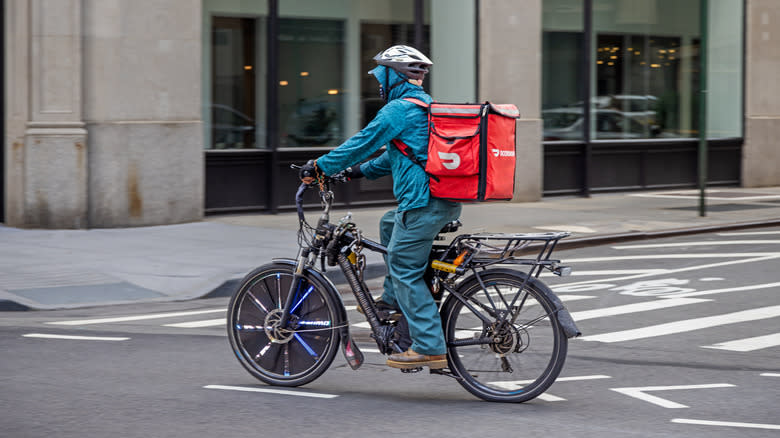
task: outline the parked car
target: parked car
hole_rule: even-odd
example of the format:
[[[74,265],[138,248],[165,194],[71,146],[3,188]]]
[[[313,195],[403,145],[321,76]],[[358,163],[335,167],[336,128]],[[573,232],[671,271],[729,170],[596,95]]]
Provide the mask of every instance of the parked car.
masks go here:
[[[340,110],[340,97],[323,97],[297,101],[293,108],[289,109],[283,107],[281,117],[286,120],[283,132],[283,142],[285,146],[328,146],[337,145],[341,139]]]
[[[644,123],[620,111],[609,109],[596,109],[591,113],[595,120],[595,139],[629,139],[655,137],[659,134],[656,126]],[[579,141],[583,140],[584,120],[582,108],[569,107],[551,109],[542,111],[544,141],[569,140]]]
[[[217,149],[238,148],[250,148],[255,147],[255,137],[256,125],[254,119],[239,111],[229,106],[221,104],[211,104],[212,116],[212,135],[213,147]]]
[[[641,122],[651,124],[656,123],[656,119],[658,103],[658,98],[651,95],[629,95],[620,94],[616,95],[609,95],[595,96],[591,98],[591,103],[594,109],[609,109],[618,111]],[[582,108],[582,101],[578,101],[568,107],[578,108]]]

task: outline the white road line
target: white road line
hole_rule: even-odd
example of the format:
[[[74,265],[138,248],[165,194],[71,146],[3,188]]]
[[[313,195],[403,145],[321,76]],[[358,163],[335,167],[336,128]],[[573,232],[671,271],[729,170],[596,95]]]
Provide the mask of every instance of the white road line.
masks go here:
[[[624,388],[610,388],[610,390],[618,392],[628,396],[632,397],[666,408],[672,409],[687,408],[688,406],[659,397],[644,393],[647,391],[684,390],[734,387],[736,385],[725,383],[719,383],[717,384],[685,385],[671,386],[626,387]]]
[[[534,226],[533,228],[542,230],[561,231],[566,231],[574,233],[581,233],[585,234],[590,233],[594,233],[597,231],[589,227],[584,226],[568,225],[549,225],[547,226]]]
[[[214,319],[194,321],[168,324],[162,325],[166,327],[187,328],[197,328],[218,326],[222,326],[226,325],[226,318],[220,318],[218,319]]]
[[[489,384],[511,390],[520,388],[524,385],[532,382],[535,380],[522,380],[520,381],[492,382],[487,382]],[[587,375],[583,376],[558,377],[555,382],[576,381],[602,379],[608,379],[612,376],[600,375]],[[536,398],[550,402],[565,401],[567,399],[547,393],[543,393]]]
[[[780,231],[749,231],[747,232],[731,232],[717,233],[718,236],[738,236],[759,235],[776,235],[780,234]]]
[[[762,373],[761,376],[772,377],[780,377],[780,373]]]
[[[24,337],[33,338],[61,339],[68,340],[86,340],[109,341],[122,341],[129,340],[129,337],[100,337],[82,336],[66,335],[50,334],[33,333],[21,335]]]
[[[662,274],[669,271],[666,269],[634,269],[612,270],[601,270],[581,271],[574,269],[571,274],[573,276],[591,276],[614,275],[622,275],[645,274]],[[549,272],[542,273],[542,277],[550,277],[557,276],[556,274]]]
[[[686,298],[696,296],[700,296],[716,294],[743,291],[753,291],[761,289],[780,287],[780,281],[775,283],[770,283],[753,285],[719,289],[700,291],[684,293],[673,295],[677,298]]]
[[[643,255],[618,256],[602,257],[574,258],[564,260],[568,264],[594,262],[619,261],[647,260],[658,259],[691,259],[714,258],[730,258],[751,257],[774,256],[780,256],[780,253],[774,252],[762,252],[758,253],[707,253],[685,254],[665,254]]]
[[[678,298],[671,298],[616,306],[570,313],[575,321],[580,321],[590,319],[619,315],[648,311],[697,303],[707,302],[712,300],[704,299]]]
[[[586,295],[579,295],[569,294],[563,295],[563,294],[558,296],[561,301],[566,301],[564,302],[583,300],[596,298],[596,296]]]
[[[707,241],[685,242],[666,243],[656,244],[622,245],[614,246],[611,248],[616,249],[640,249],[663,248],[695,246],[710,246],[733,245],[739,245],[780,244],[780,240],[727,240],[725,241]]]
[[[745,196],[734,197],[720,196],[717,194],[726,191],[708,190],[706,198],[710,200],[737,201],[773,199],[780,197],[779,195],[769,194],[760,194]],[[687,195],[685,190],[680,192],[668,193],[631,194],[630,196],[637,197],[664,198],[675,199],[698,199],[700,195],[689,190]]]
[[[266,388],[244,387],[217,385],[208,385],[203,387],[206,389],[214,389],[238,391],[249,392],[265,393],[286,395],[306,397],[317,398],[324,398],[329,399],[339,397],[339,395],[331,394],[317,393],[276,389]]]
[[[578,338],[587,341],[595,341],[609,343],[641,339],[692,331],[711,327],[758,320],[780,316],[780,305],[777,305],[706,317],[678,321],[639,328],[594,335]]]
[[[536,398],[549,402],[566,401],[566,399],[561,397],[546,393],[542,393]]]
[[[750,428],[776,430],[780,430],[780,425],[752,423],[718,421],[704,420],[690,419],[677,418],[670,420],[673,423],[684,424],[705,425],[714,426],[731,427]]]
[[[103,318],[95,319],[58,321],[48,322],[46,324],[71,326],[120,322],[144,320],[153,319],[173,317],[187,316],[212,313],[226,312],[226,307],[217,309],[194,311],[177,312],[141,315]]]
[[[702,346],[702,348],[727,350],[741,352],[746,352],[773,347],[780,345],[780,333],[776,333],[767,335],[748,338],[718,343],[710,346]]]
[[[670,269],[663,273],[663,275],[707,269],[717,267],[725,266],[748,263],[755,263],[780,258],[780,255],[771,255],[767,256],[757,257],[738,260],[700,265],[676,269]],[[557,287],[565,287],[577,285],[597,283],[608,283],[618,281],[649,277],[659,275],[652,272],[652,274],[643,274],[620,277],[582,281],[557,285],[553,289]]]
[[[580,381],[589,380],[606,379],[610,379],[612,376],[604,375],[586,375],[582,376],[578,376],[558,377],[554,382]],[[534,380],[520,380],[516,381],[512,381],[490,382],[487,383],[490,384],[500,386],[504,386],[511,389],[534,382]]]

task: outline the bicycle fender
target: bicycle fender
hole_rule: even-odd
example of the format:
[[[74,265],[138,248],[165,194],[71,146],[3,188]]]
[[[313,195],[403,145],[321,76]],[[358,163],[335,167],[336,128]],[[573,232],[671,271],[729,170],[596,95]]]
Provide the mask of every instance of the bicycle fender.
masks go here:
[[[340,328],[341,343],[342,351],[349,366],[354,370],[358,369],[364,361],[364,356],[352,339],[349,328],[349,323],[344,302],[338,290],[331,280],[318,270],[309,267],[305,269],[303,274],[305,278],[314,280],[326,288],[331,297],[337,304],[339,311],[337,324]],[[274,258],[272,262],[289,266],[294,271],[297,263],[295,259],[279,258]]]
[[[559,298],[549,287],[534,277],[527,279],[532,286],[543,294],[553,303],[555,307],[554,312],[557,319],[567,338],[579,337],[582,334],[571,315]],[[506,273],[512,275],[518,275],[524,277],[528,277],[527,273],[515,270],[498,268],[499,269],[487,269],[483,274],[496,273]],[[477,278],[473,275],[464,280],[462,284],[467,284],[467,282],[476,282]],[[455,299],[452,295],[447,300]]]

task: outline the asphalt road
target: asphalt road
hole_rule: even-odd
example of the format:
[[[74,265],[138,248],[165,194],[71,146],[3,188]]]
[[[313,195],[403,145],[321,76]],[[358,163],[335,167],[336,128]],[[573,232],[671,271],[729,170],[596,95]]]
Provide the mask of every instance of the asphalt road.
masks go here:
[[[452,379],[425,373],[403,374],[384,365],[384,359],[365,341],[367,364],[353,372],[339,355],[325,375],[309,385],[282,394],[250,377],[232,356],[223,326],[227,298],[56,311],[0,312],[0,437],[142,437],[325,436],[352,437],[390,433],[418,434],[430,437],[488,436],[502,434],[565,437],[669,437],[780,437],[780,323],[780,228],[697,235],[561,251],[556,255],[574,268],[572,277],[543,277],[565,302],[585,336],[570,342],[567,363],[557,382],[542,396],[525,404],[498,404],[477,400]],[[364,319],[352,309],[349,320],[358,324]],[[359,326],[352,329],[364,339],[367,332]]]

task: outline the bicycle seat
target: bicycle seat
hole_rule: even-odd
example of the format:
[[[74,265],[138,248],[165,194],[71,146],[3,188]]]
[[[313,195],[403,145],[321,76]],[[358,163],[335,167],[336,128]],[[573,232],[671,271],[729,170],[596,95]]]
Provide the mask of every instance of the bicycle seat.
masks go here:
[[[456,220],[452,221],[448,223],[440,230],[439,234],[454,232],[458,230],[462,224],[457,218]]]

